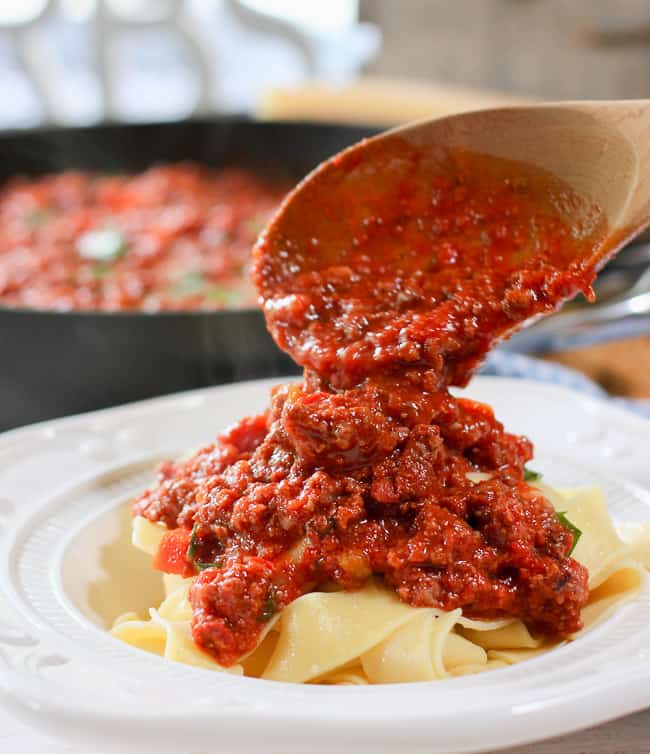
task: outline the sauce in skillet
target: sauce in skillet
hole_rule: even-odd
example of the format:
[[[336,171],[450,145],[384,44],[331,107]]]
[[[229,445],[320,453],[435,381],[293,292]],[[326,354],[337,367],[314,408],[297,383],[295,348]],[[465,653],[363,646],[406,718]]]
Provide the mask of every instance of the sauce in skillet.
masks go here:
[[[163,571],[198,576],[190,591],[194,641],[226,667],[254,648],[269,618],[301,594],[326,585],[354,591],[375,573],[408,604],[449,609],[460,607],[471,618],[518,617],[535,633],[564,637],[581,628],[580,611],[588,596],[586,569],[570,557],[575,538],[540,491],[526,482],[524,466],[534,455],[530,441],[506,432],[489,407],[448,393],[449,386],[464,384],[489,348],[532,316],[552,311],[578,291],[590,292],[605,228],[599,209],[541,170],[465,153],[426,153],[397,139],[376,153],[352,149],[322,167],[322,182],[304,185],[310,201],[294,211],[291,204],[278,214],[256,248],[254,274],[272,335],[305,369],[304,382],[275,389],[269,411],[233,426],[189,460],[161,466],[158,485],[136,499],[133,512],[168,526],[154,565]]]
[[[214,310],[255,305],[256,294],[247,277],[251,246],[283,195],[282,187],[273,186],[245,170],[231,169],[214,171],[189,163],[157,166],[135,175],[104,176],[72,171],[33,179],[14,179],[0,191],[0,305],[41,309],[70,310]]]

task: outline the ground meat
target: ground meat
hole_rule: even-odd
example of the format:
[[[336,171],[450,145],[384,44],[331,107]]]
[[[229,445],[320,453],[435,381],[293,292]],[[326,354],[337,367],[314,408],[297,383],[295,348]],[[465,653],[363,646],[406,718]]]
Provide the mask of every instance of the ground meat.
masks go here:
[[[135,512],[194,533],[195,562],[219,564],[202,572],[190,596],[195,613],[193,628],[195,642],[227,666],[254,646],[264,626],[257,618],[270,591],[277,610],[319,584],[334,583],[347,590],[361,587],[372,572],[383,577],[402,599],[414,605],[462,609],[476,618],[520,617],[533,629],[561,637],[580,628],[580,610],[588,594],[586,569],[567,557],[573,540],[541,493],[523,481],[523,467],[533,454],[529,441],[506,433],[488,406],[415,388],[413,378],[403,384],[408,411],[400,411],[397,389],[370,382],[342,395],[298,383],[275,393],[268,418],[247,419],[221,436],[217,443],[174,468],[174,473],[136,500]],[[465,475],[479,470],[492,478],[474,483]]]
[[[534,631],[561,638],[581,628],[580,612],[588,597],[586,569],[569,556],[575,540],[543,495],[525,482],[524,464],[533,457],[530,441],[506,432],[489,406],[453,396],[447,388],[465,383],[489,348],[532,315],[548,313],[579,290],[586,292],[607,251],[600,246],[605,227],[600,211],[561,182],[537,170],[458,150],[422,150],[397,136],[387,142],[372,142],[365,151],[350,150],[321,168],[318,183],[304,183],[301,203],[289,203],[262,237],[255,251],[254,277],[263,300],[267,322],[276,342],[305,367],[305,381],[275,391],[268,417],[245,420],[187,462],[163,467],[159,484],[136,500],[135,512],[182,532],[175,543],[192,533],[186,561],[201,572],[191,592],[194,640],[226,666],[235,662],[261,638],[265,616],[320,585],[358,590],[373,573],[410,605],[462,610],[474,618],[519,617]],[[169,569],[178,568],[178,549],[170,546]]]

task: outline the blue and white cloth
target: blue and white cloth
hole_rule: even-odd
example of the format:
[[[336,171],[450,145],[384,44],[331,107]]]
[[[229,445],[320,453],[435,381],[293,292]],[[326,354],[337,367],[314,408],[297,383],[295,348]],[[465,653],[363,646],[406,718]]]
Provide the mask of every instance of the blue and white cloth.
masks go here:
[[[577,371],[555,363],[545,361],[520,354],[496,350],[490,354],[480,373],[485,375],[500,376],[535,380],[560,385],[599,398],[613,401],[627,409],[650,419],[650,400],[635,400],[612,396],[591,380]]]

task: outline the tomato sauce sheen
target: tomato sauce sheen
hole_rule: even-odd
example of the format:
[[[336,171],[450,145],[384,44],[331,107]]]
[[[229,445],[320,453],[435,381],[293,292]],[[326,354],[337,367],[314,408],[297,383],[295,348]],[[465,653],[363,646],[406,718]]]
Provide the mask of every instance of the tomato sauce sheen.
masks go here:
[[[534,315],[546,313],[580,290],[587,293],[602,257],[600,250],[605,226],[598,209],[547,174],[500,160],[462,153],[426,153],[398,139],[365,152],[352,149],[321,168],[321,181],[306,184],[299,212],[289,203],[277,216],[256,248],[254,275],[273,337],[306,369],[303,382],[275,389],[268,413],[240,421],[187,461],[161,465],[158,484],[135,500],[133,512],[168,526],[155,567],[187,576],[199,574],[190,591],[194,641],[226,667],[254,648],[269,618],[300,595],[326,585],[354,591],[375,574],[404,601],[415,606],[457,609],[474,618],[518,617],[537,633],[563,638],[581,628],[580,611],[588,596],[586,569],[569,556],[574,540],[540,490],[524,481],[524,466],[534,455],[528,439],[507,433],[488,406],[449,394],[448,387],[465,383],[490,346]]]

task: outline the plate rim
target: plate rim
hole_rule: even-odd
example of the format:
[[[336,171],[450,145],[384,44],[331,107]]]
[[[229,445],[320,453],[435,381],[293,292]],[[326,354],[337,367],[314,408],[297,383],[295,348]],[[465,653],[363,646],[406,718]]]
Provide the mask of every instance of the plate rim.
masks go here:
[[[247,389],[267,388],[300,380],[302,376],[296,375],[282,376],[240,381],[177,392],[63,417],[33,423],[0,432],[0,447],[6,442],[20,439],[36,432],[45,432],[54,427],[71,427],[89,420],[102,419],[111,416],[119,417],[133,412],[146,413],[169,404]],[[532,379],[479,374],[472,377],[468,385],[462,388],[452,387],[451,393],[471,397],[472,386],[478,385],[500,385],[515,387],[523,385],[529,388],[534,387],[542,392],[560,394],[567,399],[578,399],[586,405],[595,406],[610,413],[626,423],[650,431],[650,418],[635,413],[601,396],[583,393],[565,385],[543,382]]]
[[[506,721],[512,724],[507,734],[497,741],[483,738],[483,742],[479,748],[474,744],[459,744],[454,748],[449,748],[449,742],[445,746],[445,751],[464,752],[478,751],[488,746],[494,749],[530,742],[584,728],[641,709],[650,704],[650,689],[632,693],[635,688],[635,679],[627,675],[625,693],[617,693],[608,713],[603,712],[595,721],[591,709],[597,706],[596,701],[606,696],[609,689],[621,688],[622,679],[611,677],[609,686],[584,690],[582,705],[589,707],[589,712],[582,710],[583,722],[562,722],[556,719],[549,731],[532,733],[532,729],[538,728],[542,721],[558,714],[557,706],[564,707],[566,700],[548,700],[536,711],[532,710],[516,712],[513,705],[507,712],[497,704],[494,716],[503,726]],[[69,428],[79,424],[98,422],[107,427],[130,415],[145,417],[168,405],[177,405],[180,411],[186,401],[192,402],[195,398],[251,390],[260,391],[291,378],[271,378],[183,392],[116,407],[60,419],[51,420],[8,431],[0,435],[0,450],[15,440],[22,441],[33,435],[64,427]],[[516,378],[489,377],[483,376],[475,379],[503,390],[507,390],[527,383],[535,388],[557,396],[560,392],[566,400],[579,398],[586,406],[603,407],[625,423],[645,431],[650,430],[650,421],[593,396],[585,396],[565,387]],[[27,700],[34,702],[33,689],[27,694],[21,695],[20,689],[8,681],[5,668],[0,667],[0,696],[14,708],[22,708],[32,724],[39,721],[28,710]],[[411,717],[404,710],[397,718],[390,721],[391,727],[408,727],[409,738],[413,744],[408,750],[419,751],[414,737],[420,736],[423,746],[427,736],[431,734],[429,722],[420,716]],[[610,479],[641,497],[650,506],[650,492],[642,485],[609,472],[605,473],[589,464],[577,459],[567,459],[566,464],[596,473],[596,477]],[[37,506],[54,505],[56,500],[67,494],[66,490],[80,487],[125,465],[121,462],[110,464],[101,471],[95,471],[74,477],[66,488],[53,490],[51,495]],[[38,698],[41,714],[49,718],[49,725],[53,724],[55,718],[61,719],[72,714],[70,709],[61,704],[59,699],[49,699]],[[346,735],[354,738],[358,733],[357,727],[377,724],[377,719],[370,717],[363,721],[339,716],[336,721],[339,737]],[[250,710],[241,710],[241,721],[237,722],[236,710],[230,709],[225,717],[211,718],[212,722],[238,724],[250,714]],[[367,689],[354,691],[337,689],[329,691],[345,700],[358,698]],[[324,723],[323,719],[317,715],[312,718],[302,717],[299,723],[303,730],[303,737],[314,724]],[[291,721],[290,717],[277,720],[277,710],[266,711],[256,710],[258,717],[264,718],[266,712],[273,716],[275,728]],[[35,514],[34,509],[24,511],[20,518],[20,526],[16,520],[18,532],[23,531],[24,524]],[[650,662],[638,678],[642,685],[650,680]],[[133,465],[144,462],[146,453],[141,453],[142,458],[131,458],[126,465]],[[83,723],[84,713],[81,709],[74,712],[79,726]],[[10,538],[2,536],[2,558],[8,543]],[[88,711],[89,718],[100,724],[100,718]],[[297,752],[299,748],[299,735],[292,737]],[[477,687],[478,693],[489,688],[489,683]],[[377,729],[371,738],[376,745],[379,733]],[[489,714],[489,705],[482,707],[482,715]],[[521,730],[517,723],[524,719],[528,721]],[[391,693],[395,696],[399,690],[383,691],[386,696]],[[453,684],[461,693],[465,693],[459,684]],[[462,392],[471,395],[471,383],[469,389]],[[386,731],[382,728],[381,736],[386,736]],[[373,751],[381,751],[374,744]],[[378,699],[374,693],[369,698]]]

